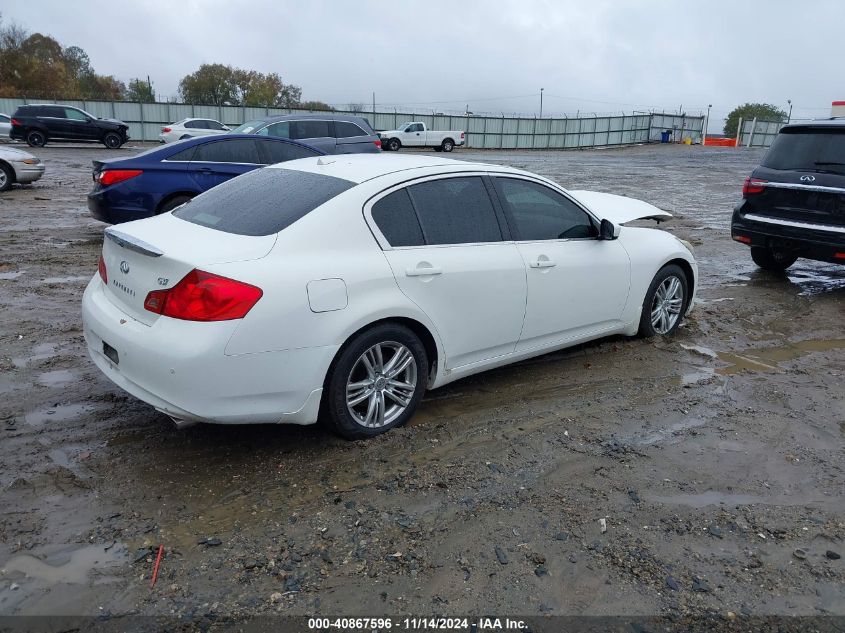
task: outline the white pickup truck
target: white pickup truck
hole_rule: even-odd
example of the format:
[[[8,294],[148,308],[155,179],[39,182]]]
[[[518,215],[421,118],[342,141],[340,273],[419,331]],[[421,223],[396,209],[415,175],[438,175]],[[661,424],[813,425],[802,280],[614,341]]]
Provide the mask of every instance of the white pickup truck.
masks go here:
[[[406,122],[394,130],[379,132],[383,150],[397,151],[402,147],[432,147],[437,151],[451,152],[455,146],[463,146],[465,142],[465,133],[459,130],[445,131],[436,131],[428,130],[425,124],[421,122]]]

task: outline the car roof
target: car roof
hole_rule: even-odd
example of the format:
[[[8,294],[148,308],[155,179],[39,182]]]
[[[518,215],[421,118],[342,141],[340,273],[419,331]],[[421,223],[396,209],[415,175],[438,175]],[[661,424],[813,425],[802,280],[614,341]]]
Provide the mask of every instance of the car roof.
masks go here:
[[[821,128],[834,127],[834,128],[845,127],[845,117],[832,117],[832,118],[798,122],[784,125],[781,129],[788,129],[812,127],[816,128],[817,127]]]
[[[332,113],[333,112],[326,112],[322,113],[294,114],[261,117],[251,120],[256,121],[261,121],[264,123],[269,123],[288,120],[305,120],[309,119],[320,120],[327,120],[359,122],[363,122],[369,125],[364,117],[360,116]]]
[[[332,155],[324,157],[299,159],[271,166],[270,168],[289,169],[331,176],[359,184],[372,179],[403,171],[436,167],[440,167],[447,171],[494,171],[521,174],[528,173],[512,168],[503,166],[418,155],[405,155],[377,153]]]

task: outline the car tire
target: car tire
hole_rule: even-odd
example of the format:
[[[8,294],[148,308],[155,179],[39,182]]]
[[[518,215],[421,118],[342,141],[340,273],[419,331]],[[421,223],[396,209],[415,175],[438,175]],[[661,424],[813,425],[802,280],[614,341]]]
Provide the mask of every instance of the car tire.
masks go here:
[[[192,196],[175,196],[164,203],[160,206],[156,213],[157,215],[169,212],[192,199]]]
[[[644,337],[665,336],[672,334],[679,326],[682,320],[689,301],[689,282],[685,273],[678,265],[670,264],[660,269],[650,285],[643,303],[639,329],[639,334]]]
[[[416,334],[406,327],[392,323],[384,323],[359,333],[344,345],[330,368],[325,384],[322,402],[321,419],[332,431],[349,440],[366,439],[403,425],[412,417],[422,397],[428,382],[428,360],[424,345]],[[398,372],[390,364],[397,358],[402,367]],[[409,387],[400,385],[413,385],[413,392]]]
[[[450,152],[453,150],[454,146],[454,141],[451,139],[444,139],[444,140],[441,145],[441,150],[444,152]]]
[[[123,140],[117,133],[111,132],[106,134],[103,138],[102,142],[106,148],[111,149],[118,149],[123,145]]]
[[[796,261],[798,257],[788,251],[779,251],[769,247],[752,246],[750,249],[752,259],[757,266],[768,271],[778,273],[783,273]]]
[[[0,192],[10,190],[14,181],[14,173],[10,166],[4,164],[0,164]]]
[[[392,138],[388,140],[387,146],[389,151],[399,151],[402,145],[400,140],[396,138]]]
[[[27,133],[26,140],[27,144],[32,147],[43,147],[46,143],[46,136],[41,132],[37,130],[31,130]]]

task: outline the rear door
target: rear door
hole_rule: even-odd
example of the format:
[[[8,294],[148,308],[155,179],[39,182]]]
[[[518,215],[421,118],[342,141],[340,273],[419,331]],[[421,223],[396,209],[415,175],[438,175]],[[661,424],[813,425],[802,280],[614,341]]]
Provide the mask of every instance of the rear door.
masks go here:
[[[297,159],[321,155],[317,150],[302,146],[282,140],[277,140],[268,138],[258,140],[258,144],[260,159],[263,164],[275,164]]]
[[[630,283],[630,262],[627,253],[618,240],[598,240],[598,223],[574,201],[544,184],[531,180],[512,177],[493,177],[495,188],[513,229],[517,247],[524,261],[527,277],[527,298],[525,320],[517,351],[549,347],[566,340],[610,329],[618,325],[627,301]]]
[[[518,339],[524,318],[526,289],[525,270],[518,250],[512,241],[508,241],[503,219],[493,205],[483,178],[479,175],[436,177],[393,190],[368,205],[365,212],[379,239],[397,282],[404,294],[420,307],[436,326],[445,347],[447,368],[452,369],[512,353]]]
[[[200,190],[205,191],[223,182],[261,166],[262,162],[255,140],[238,138],[231,139],[221,138],[202,143],[198,145],[189,166],[189,173]]]
[[[320,119],[289,120],[290,138],[307,144],[317,148],[329,154],[336,153],[337,140],[335,136],[333,121]]]
[[[336,153],[340,154],[369,152],[378,151],[378,147],[373,143],[376,139],[375,135],[363,130],[356,122],[337,120],[334,122],[335,132],[337,139],[337,148]]]

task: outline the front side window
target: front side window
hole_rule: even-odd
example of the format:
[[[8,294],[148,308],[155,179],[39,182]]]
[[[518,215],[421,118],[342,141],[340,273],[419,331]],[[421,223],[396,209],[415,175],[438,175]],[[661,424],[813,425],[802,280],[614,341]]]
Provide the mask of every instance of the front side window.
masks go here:
[[[291,160],[321,155],[321,153],[305,147],[300,146],[296,144],[280,141],[268,140],[259,142],[259,146],[262,158],[261,162],[264,164],[274,164]]]
[[[290,121],[290,127],[291,133],[290,138],[295,140],[332,137],[331,126],[331,122],[326,120],[301,120],[297,121]]]
[[[368,136],[368,134],[357,125],[351,122],[343,121],[335,121],[335,132],[337,138],[349,138],[363,136]]]
[[[64,113],[65,118],[72,120],[87,122],[88,118],[85,113],[82,112],[73,108],[64,108]]]
[[[423,131],[423,125],[419,123],[418,123],[411,125],[408,131],[411,132],[419,132]]]
[[[494,181],[500,200],[513,219],[520,240],[533,241],[598,237],[597,230],[587,213],[571,200],[547,187],[533,182],[511,178],[495,177]]]
[[[198,162],[262,164],[255,143],[252,139],[233,139],[213,142],[198,146],[193,160]]]
[[[409,186],[408,190],[415,209],[427,244],[434,245],[497,242],[503,239],[494,208],[481,177],[474,176],[439,179]]]
[[[420,246],[425,243],[424,236],[409,196],[407,189],[403,188],[392,193],[381,199],[373,205],[371,212],[373,220],[390,245],[394,247]]]
[[[267,126],[257,132],[258,135],[275,137],[280,138],[290,138],[290,121],[281,121]]]

